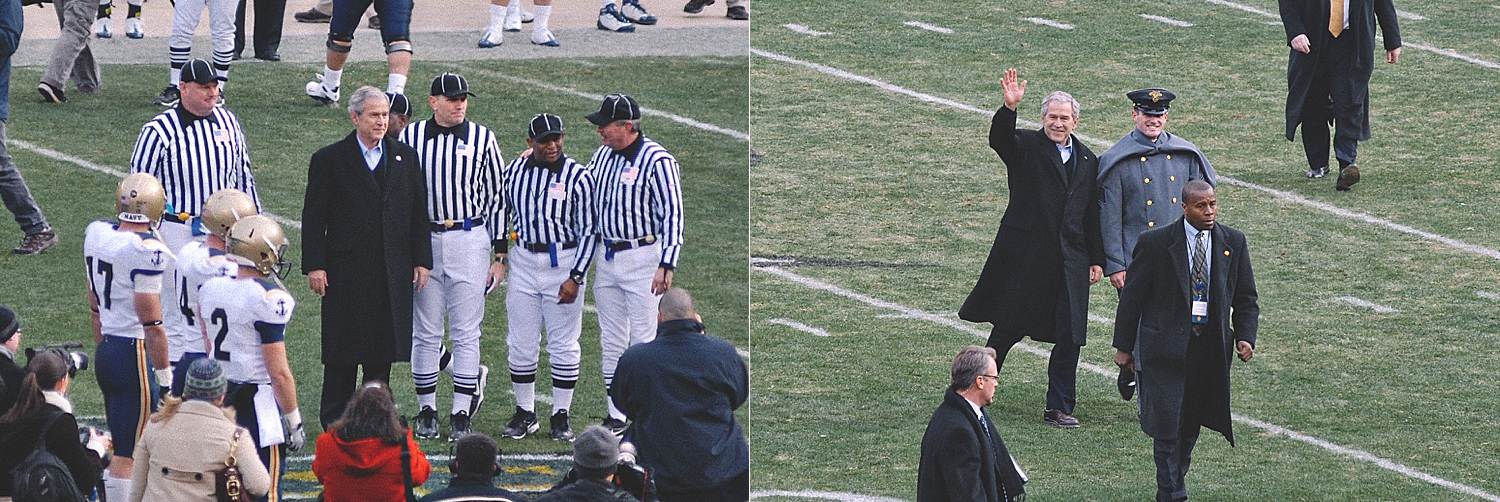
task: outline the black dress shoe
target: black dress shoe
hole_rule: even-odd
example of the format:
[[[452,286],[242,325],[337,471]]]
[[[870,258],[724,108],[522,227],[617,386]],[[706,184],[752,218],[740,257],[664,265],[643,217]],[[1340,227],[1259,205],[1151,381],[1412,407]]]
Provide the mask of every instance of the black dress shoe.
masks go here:
[[[1356,164],[1352,163],[1340,170],[1336,185],[1336,191],[1350,191],[1353,185],[1360,181],[1360,171]]]
[[[237,52],[232,54],[231,59],[233,61],[237,61],[242,59],[242,57],[241,53]]]
[[[259,54],[255,56],[257,60],[258,59],[271,62],[276,62],[281,61],[281,58],[277,52],[268,52],[270,53]]]
[[[320,12],[315,9],[311,9],[304,12],[298,12],[294,14],[294,19],[299,22],[304,23],[331,23],[331,15]]]

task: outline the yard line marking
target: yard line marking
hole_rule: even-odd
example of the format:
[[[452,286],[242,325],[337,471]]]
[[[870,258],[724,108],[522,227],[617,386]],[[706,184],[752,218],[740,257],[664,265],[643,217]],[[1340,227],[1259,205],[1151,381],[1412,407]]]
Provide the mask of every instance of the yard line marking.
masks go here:
[[[1194,24],[1164,17],[1146,14],[1140,14],[1141,17],[1150,20],[1158,21],[1164,23],[1181,27],[1192,27]]]
[[[1361,307],[1369,308],[1379,313],[1394,313],[1399,312],[1397,309],[1377,304],[1352,296],[1339,296],[1331,300],[1341,302]]]
[[[1335,215],[1362,221],[1412,235],[1463,251],[1500,260],[1500,250],[1468,243],[1387,220],[1366,213],[1345,209],[1326,203],[1312,200],[1290,192],[1275,189],[1221,175],[1218,180],[1225,183],[1266,193],[1278,199],[1324,211]],[[871,85],[888,91],[913,97],[925,102],[940,104],[962,110],[988,115],[993,112],[955,101],[915,91],[881,81],[826,66],[752,48],[751,53],[775,60],[806,67],[827,74]],[[1076,137],[1092,145],[1107,149],[1113,142],[1075,133]],[[1017,125],[1027,127],[1041,127],[1035,122],[1018,119]],[[1214,3],[1225,0],[1207,0]]]
[[[952,34],[954,30],[916,21],[909,21],[904,23],[905,25],[945,34]]]
[[[1405,40],[1403,46],[1434,53],[1493,69],[1500,69],[1500,64],[1464,55],[1451,50],[1439,48]],[[1273,18],[1280,19],[1279,14],[1274,14],[1251,7],[1226,0],[1204,0],[1209,3],[1221,5]],[[1413,14],[1408,14],[1416,17],[1411,19],[1427,19]],[[1384,36],[1376,36],[1377,40],[1384,40]],[[1403,17],[1399,10],[1398,17]]]
[[[1434,476],[1361,450],[1343,446],[1297,432],[1287,428],[1236,414],[1232,414],[1232,419],[1236,422],[1258,428],[1274,435],[1280,435],[1342,455],[1372,463],[1377,466],[1409,477],[1441,486],[1466,494],[1494,502],[1500,502],[1500,497],[1473,487]],[[882,300],[773,266],[753,267],[754,270],[772,274],[812,289],[825,291],[866,303],[873,306],[900,311],[915,318],[951,327],[985,338],[988,334],[976,327],[938,315]],[[1113,382],[1118,376],[1118,371],[1079,361],[1079,367],[1102,376]],[[1050,351],[1021,342],[1015,346],[1042,357],[1050,357]]]
[[[465,73],[478,74],[533,86],[553,91],[572,95],[596,101],[602,100],[604,96],[585,92],[540,81],[507,75],[487,70],[467,66],[462,68]],[[723,134],[744,141],[749,141],[749,134],[721,127],[663,111],[641,107],[641,114],[666,118],[675,122],[708,131]]]
[[[573,454],[555,454],[523,453],[521,454],[503,454],[499,455],[501,459],[528,461],[548,461],[573,460]],[[429,461],[436,461],[447,462],[454,457],[446,453],[435,453],[423,452]],[[308,462],[314,460],[314,455],[309,454],[286,457],[285,460],[289,462]]]
[[[819,36],[833,34],[830,32],[824,32],[813,30],[806,26],[798,24],[784,24],[782,26],[792,31],[813,36]]]
[[[751,355],[747,350],[737,347],[735,348],[736,352],[740,358],[745,360],[749,360]]]
[[[783,325],[821,337],[827,337],[831,336],[828,332],[822,329],[813,327],[784,318],[768,319],[766,322]]]
[[[1425,20],[1429,19],[1419,14],[1398,10],[1396,12],[1399,19],[1419,20],[1417,21]]]
[[[11,145],[52,159],[74,164],[84,168],[122,178],[129,174],[128,170],[123,170],[98,164],[70,155],[36,145],[26,141],[15,139],[9,139]],[[262,211],[261,214],[283,225],[302,230],[302,225],[300,221],[290,219],[271,213]]]
[[[840,492],[833,492],[810,490],[795,491],[777,490],[752,491],[749,498],[752,500],[763,497],[782,497],[823,499],[844,502],[908,502],[902,499]]]
[[[1113,325],[1115,321],[1111,318],[1089,312],[1088,315],[1088,319],[1089,321],[1101,324]]]
[[[1030,18],[1023,18],[1022,20],[1031,22],[1036,24],[1043,25],[1065,30],[1070,30],[1075,29],[1073,25],[1062,23],[1041,18],[1032,17]]]
[[[1500,295],[1492,292],[1482,291],[1476,291],[1476,294],[1481,297],[1492,300],[1500,300]]]

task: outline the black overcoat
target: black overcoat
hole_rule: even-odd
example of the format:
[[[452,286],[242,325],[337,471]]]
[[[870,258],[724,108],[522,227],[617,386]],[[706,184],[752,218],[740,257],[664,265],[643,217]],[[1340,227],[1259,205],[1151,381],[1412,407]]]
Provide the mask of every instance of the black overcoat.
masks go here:
[[[1002,106],[993,117],[989,143],[1007,167],[1009,201],[982,273],[959,313],[962,320],[993,323],[1000,332],[1030,336],[1035,340],[1054,343],[1061,337],[1070,337],[1077,345],[1085,345],[1090,265],[1102,265],[1104,258],[1100,237],[1097,186],[1098,158],[1076,137],[1070,138],[1075,151],[1069,163],[1064,165],[1056,145],[1042,130],[1015,130],[1016,112]],[[1056,326],[1057,301],[1065,294],[1071,322],[1068,326]]]
[[[1358,133],[1358,141],[1370,139],[1368,85],[1376,59],[1374,53],[1375,27],[1378,20],[1385,50],[1390,51],[1402,46],[1396,12],[1392,0],[1349,0],[1348,20],[1350,26],[1338,38],[1351,37],[1355,47],[1354,56],[1342,62],[1339,68],[1340,78],[1352,79],[1353,91],[1349,97],[1352,102],[1335,104],[1335,108],[1355,111],[1347,118]],[[1294,49],[1290,50],[1287,75],[1289,88],[1286,106],[1286,139],[1293,140],[1305,106],[1324,104],[1310,101],[1325,98],[1308,95],[1315,78],[1320,59],[1332,36],[1327,29],[1330,16],[1330,2],[1326,0],[1278,0],[1288,45],[1299,35],[1307,35],[1311,51],[1306,54]]]
[[[395,140],[384,139],[384,158],[376,173],[367,168],[354,132],[345,138],[314,153],[310,163],[303,215],[302,271],[326,270],[328,281],[322,309],[322,363],[350,365],[409,361],[411,351],[414,266],[433,267],[429,222],[427,217],[425,180],[414,149]]]
[[[1200,340],[1191,340],[1191,283],[1184,220],[1180,218],[1171,225],[1161,226],[1140,234],[1118,303],[1113,346],[1128,353],[1138,349],[1140,426],[1145,433],[1155,439],[1176,440],[1185,405],[1193,406],[1187,410],[1204,426],[1221,433],[1233,444],[1231,413],[1229,405],[1229,371],[1237,339],[1256,344],[1259,310],[1252,268],[1244,234],[1219,222],[1211,231],[1209,294],[1210,314]],[[1202,343],[1207,339],[1216,351],[1199,358],[1190,358],[1190,344]],[[1193,395],[1186,391],[1192,381]]]
[[[1002,487],[1011,502],[1024,493],[1024,485],[1001,437],[990,419],[989,432],[994,441],[992,446],[987,440],[976,415],[967,400],[950,388],[945,391],[944,400],[933,413],[922,440],[919,465],[917,502],[965,502],[980,501],[999,502]]]

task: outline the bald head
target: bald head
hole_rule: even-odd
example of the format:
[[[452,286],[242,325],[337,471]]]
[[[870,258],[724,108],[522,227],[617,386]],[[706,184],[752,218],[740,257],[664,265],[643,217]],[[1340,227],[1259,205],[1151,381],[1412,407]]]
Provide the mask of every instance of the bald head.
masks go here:
[[[1192,199],[1199,194],[1206,193],[1213,193],[1214,187],[1205,181],[1198,179],[1194,179],[1188,181],[1184,186],[1182,190],[1181,197],[1184,203]]]
[[[678,287],[672,287],[665,293],[660,301],[659,310],[662,322],[680,319],[693,319],[696,315],[693,304],[693,299],[685,289]]]

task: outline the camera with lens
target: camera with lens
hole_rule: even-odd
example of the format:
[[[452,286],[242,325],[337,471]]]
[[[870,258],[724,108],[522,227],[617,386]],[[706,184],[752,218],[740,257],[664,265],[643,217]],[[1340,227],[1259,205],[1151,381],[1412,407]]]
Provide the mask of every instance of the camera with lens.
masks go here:
[[[75,377],[78,371],[87,370],[89,367],[89,356],[84,352],[71,349],[83,349],[83,344],[75,342],[67,342],[69,343],[51,344],[44,345],[40,351],[32,348],[27,348],[25,352],[28,360],[32,359],[37,353],[49,351],[54,353],[60,356],[69,363],[68,374],[70,378]]]

